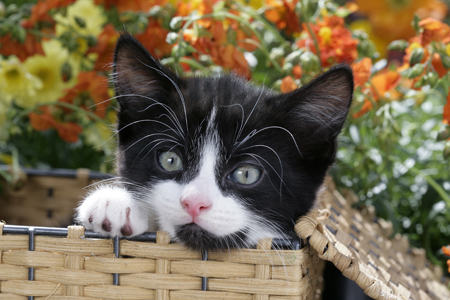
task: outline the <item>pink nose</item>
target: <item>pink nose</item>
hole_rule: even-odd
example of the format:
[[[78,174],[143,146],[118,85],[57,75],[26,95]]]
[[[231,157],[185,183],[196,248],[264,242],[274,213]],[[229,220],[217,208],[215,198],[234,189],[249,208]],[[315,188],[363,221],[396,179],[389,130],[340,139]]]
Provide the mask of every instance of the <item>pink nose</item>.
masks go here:
[[[207,211],[211,206],[212,205],[210,201],[208,200],[196,197],[188,197],[181,200],[181,204],[182,206],[189,214],[190,215],[195,218],[197,216]]]

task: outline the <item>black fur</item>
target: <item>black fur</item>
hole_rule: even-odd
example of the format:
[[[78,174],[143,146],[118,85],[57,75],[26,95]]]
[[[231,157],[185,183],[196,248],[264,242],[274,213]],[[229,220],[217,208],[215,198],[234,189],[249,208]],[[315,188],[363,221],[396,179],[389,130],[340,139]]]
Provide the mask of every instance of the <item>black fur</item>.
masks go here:
[[[213,106],[217,107],[216,123],[221,142],[220,164],[216,168],[216,181],[223,193],[240,199],[250,211],[280,226],[287,235],[293,234],[293,227],[295,220],[310,210],[329,167],[334,161],[337,148],[336,139],[343,126],[352,100],[353,80],[351,69],[345,65],[336,66],[303,87],[290,93],[279,95],[266,88],[256,87],[233,75],[202,78],[198,77],[182,79],[163,66],[148,53],[139,42],[126,33],[119,38],[114,57],[115,87],[120,107],[118,118],[119,142],[119,172],[122,177],[147,187],[166,179],[174,179],[179,182],[188,182],[198,173],[199,151],[206,128],[206,120],[211,113]],[[194,224],[188,224],[178,229],[178,238],[191,248],[224,248],[227,244],[223,239],[219,239]],[[228,179],[229,173],[242,163],[249,163],[259,167],[263,174],[260,180],[249,186],[242,186]],[[184,162],[184,168],[181,172],[169,173],[161,169],[156,162],[158,152],[170,149],[177,152]],[[172,121],[169,117],[168,106],[173,111],[179,123]],[[242,122],[246,122],[239,137],[237,137]],[[258,132],[242,143],[253,132]],[[283,170],[283,183],[279,178]],[[238,247],[244,245],[238,243],[231,246]],[[179,96],[176,85],[184,99]],[[173,141],[162,141],[163,137]],[[246,235],[240,232],[236,235]]]

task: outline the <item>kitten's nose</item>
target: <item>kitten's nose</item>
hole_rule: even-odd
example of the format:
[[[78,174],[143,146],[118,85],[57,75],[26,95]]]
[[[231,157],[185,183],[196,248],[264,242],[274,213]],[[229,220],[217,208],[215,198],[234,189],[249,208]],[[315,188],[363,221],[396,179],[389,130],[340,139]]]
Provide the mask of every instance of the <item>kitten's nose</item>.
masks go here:
[[[211,207],[212,203],[208,200],[204,198],[193,196],[195,197],[190,197],[182,198],[180,202],[181,202],[182,207],[194,218],[199,215],[205,212]]]

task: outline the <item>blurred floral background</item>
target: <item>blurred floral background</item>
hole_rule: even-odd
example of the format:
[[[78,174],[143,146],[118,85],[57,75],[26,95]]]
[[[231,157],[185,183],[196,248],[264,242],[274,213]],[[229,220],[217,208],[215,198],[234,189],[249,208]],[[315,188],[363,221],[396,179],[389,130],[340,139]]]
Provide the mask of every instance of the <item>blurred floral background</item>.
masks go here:
[[[108,80],[113,49],[119,33],[125,30],[132,34],[166,65],[186,76],[198,75],[203,76],[232,71],[260,85],[264,84],[282,92],[287,92],[301,86],[336,63],[347,63],[354,69],[356,90],[350,118],[341,138],[337,162],[331,172],[340,189],[352,189],[360,198],[359,207],[375,207],[377,216],[392,221],[395,232],[406,234],[412,245],[425,248],[429,259],[436,264],[445,265],[444,253],[449,254],[450,230],[450,93],[450,51],[449,2],[436,0],[366,0],[342,1],[313,0],[63,0],[29,1],[0,1],[0,163],[9,167],[0,169],[0,175],[11,188],[20,188],[19,168],[86,168],[114,173],[114,125],[117,106]]]

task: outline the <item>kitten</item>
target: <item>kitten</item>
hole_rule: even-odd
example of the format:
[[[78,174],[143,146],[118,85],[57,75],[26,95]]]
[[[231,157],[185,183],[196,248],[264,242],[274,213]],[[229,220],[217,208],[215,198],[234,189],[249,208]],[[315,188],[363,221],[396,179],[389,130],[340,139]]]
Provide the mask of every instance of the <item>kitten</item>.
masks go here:
[[[78,208],[77,220],[87,228],[111,236],[132,236],[148,231],[165,230],[178,241],[193,249],[212,249],[254,246],[261,238],[293,238],[294,222],[310,210],[328,169],[333,162],[337,148],[336,139],[343,126],[352,100],[353,80],[351,69],[344,65],[338,65],[298,90],[285,94],[277,94],[264,87],[257,87],[233,75],[210,77],[181,78],[155,60],[139,42],[127,33],[119,37],[114,56],[114,79],[116,94],[120,107],[118,115],[118,172],[120,176],[115,184],[101,186],[91,193]]]

